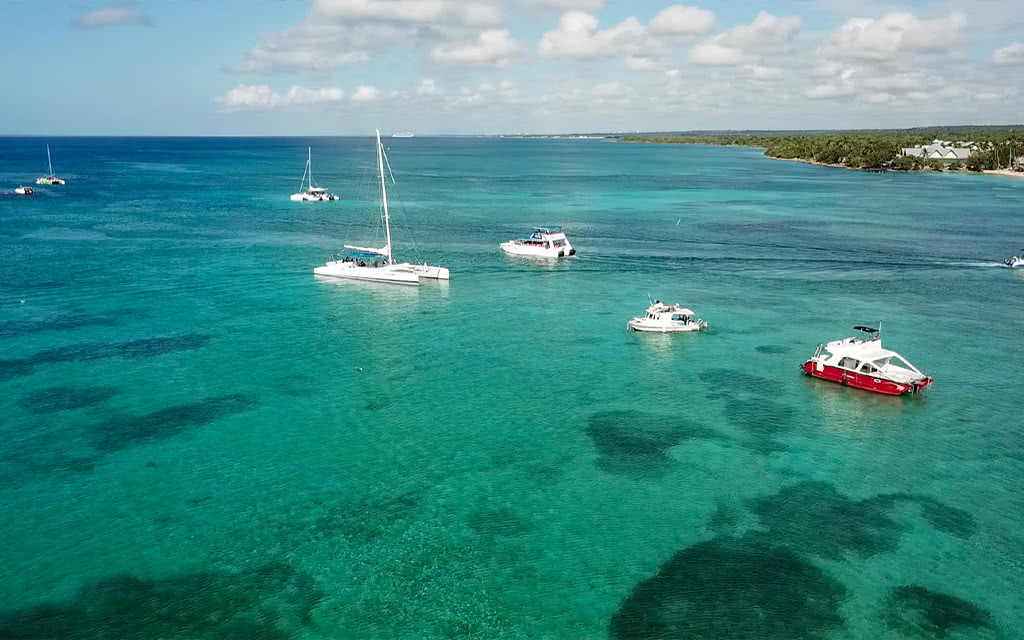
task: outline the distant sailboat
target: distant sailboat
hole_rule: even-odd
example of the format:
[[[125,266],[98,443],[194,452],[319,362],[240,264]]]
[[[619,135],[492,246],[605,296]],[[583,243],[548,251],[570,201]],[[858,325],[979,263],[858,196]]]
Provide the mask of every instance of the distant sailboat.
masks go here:
[[[291,195],[290,199],[297,202],[304,201],[325,201],[340,200],[339,196],[328,192],[327,189],[315,186],[312,178],[311,159],[311,146],[308,150],[307,161],[302,179],[300,183],[300,192]],[[308,187],[303,191],[303,186],[307,184],[308,177]]]
[[[423,264],[397,263],[393,257],[390,219],[384,166],[387,160],[380,137],[380,131],[376,130],[377,162],[379,171],[381,195],[381,214],[385,235],[385,246],[381,248],[372,248],[349,245],[344,246],[355,253],[338,260],[330,260],[325,265],[314,268],[314,274],[336,278],[419,286],[421,278],[449,281],[449,272],[447,268]]]
[[[41,185],[65,185],[67,182],[63,179],[55,176],[52,165],[51,155],[49,146],[47,143],[47,150],[49,173],[45,176],[41,177],[36,180],[36,184]]]

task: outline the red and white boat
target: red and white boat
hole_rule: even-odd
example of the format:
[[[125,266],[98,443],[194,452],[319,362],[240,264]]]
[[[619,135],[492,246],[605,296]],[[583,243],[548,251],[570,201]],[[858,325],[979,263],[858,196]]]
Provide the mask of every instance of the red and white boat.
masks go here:
[[[852,337],[818,345],[814,355],[801,366],[805,374],[857,388],[889,395],[902,395],[910,393],[917,393],[932,384],[933,378],[923,373],[897,353],[883,348],[880,337],[880,330],[859,325],[854,328],[870,337],[863,339]]]

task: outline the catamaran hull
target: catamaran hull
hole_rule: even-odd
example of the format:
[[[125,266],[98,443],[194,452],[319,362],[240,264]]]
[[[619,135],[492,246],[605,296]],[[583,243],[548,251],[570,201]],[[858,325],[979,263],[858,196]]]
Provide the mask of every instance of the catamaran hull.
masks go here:
[[[396,267],[408,269],[415,273],[418,277],[422,278],[448,281],[450,278],[449,270],[446,268],[424,264],[415,264],[404,263],[396,265]]]
[[[309,196],[305,194],[294,194],[290,196],[291,201],[296,202],[317,202],[338,200],[341,198],[336,195],[331,195],[319,197],[317,196]]]
[[[519,257],[527,257],[547,259],[556,259],[575,255],[576,250],[569,245],[559,248],[546,249],[539,247],[526,246],[513,242],[500,243],[499,247],[507,254]]]
[[[821,365],[812,360],[808,360],[801,368],[806,375],[860,389],[886,395],[902,395],[920,392],[933,382],[932,378],[927,377],[908,383],[904,383],[855,372],[829,365]]]
[[[36,184],[39,185],[65,185],[66,181],[64,179],[56,178],[47,178],[46,177],[37,179]]]
[[[329,264],[314,268],[315,275],[344,279],[387,283],[414,286],[420,286],[420,277],[412,271],[387,267],[361,267],[350,262],[327,263]]]

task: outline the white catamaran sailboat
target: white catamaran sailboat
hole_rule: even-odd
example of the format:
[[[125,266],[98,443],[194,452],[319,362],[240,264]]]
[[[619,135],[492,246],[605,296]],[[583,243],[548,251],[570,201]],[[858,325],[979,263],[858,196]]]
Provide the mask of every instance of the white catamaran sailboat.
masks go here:
[[[45,176],[40,177],[36,180],[36,184],[41,185],[65,185],[67,181],[54,175],[49,145],[47,143],[47,150],[49,173]]]
[[[315,186],[312,178],[311,161],[311,147],[309,147],[307,161],[302,179],[300,183],[300,192],[291,195],[290,199],[297,202],[304,201],[325,201],[340,200],[339,196],[328,192],[327,189]],[[302,190],[303,185],[307,185],[307,176],[308,178],[308,189]]]
[[[418,286],[421,278],[449,281],[449,269],[425,264],[397,263],[393,258],[391,231],[384,166],[387,159],[380,138],[380,131],[376,130],[377,161],[380,178],[381,199],[382,209],[381,215],[385,233],[385,246],[381,248],[371,248],[348,245],[344,247],[356,252],[344,258],[331,260],[324,265],[314,269],[314,274],[336,278],[380,282]]]

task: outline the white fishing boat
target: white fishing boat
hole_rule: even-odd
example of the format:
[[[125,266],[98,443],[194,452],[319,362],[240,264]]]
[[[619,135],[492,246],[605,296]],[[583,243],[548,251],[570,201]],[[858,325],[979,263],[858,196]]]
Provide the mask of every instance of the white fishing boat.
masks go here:
[[[1024,250],[1022,250],[1020,255],[1016,255],[1009,258],[1003,261],[1004,265],[1010,268],[1019,268],[1024,269]]]
[[[326,201],[340,200],[338,195],[331,193],[325,188],[315,186],[312,176],[311,161],[311,146],[308,150],[307,161],[302,179],[300,183],[300,192],[291,195],[290,199],[297,202]],[[308,187],[303,190],[303,186],[307,185],[307,177],[308,179]]]
[[[666,304],[656,299],[647,309],[644,316],[630,318],[627,323],[627,328],[632,331],[665,333],[696,332],[708,328],[708,323],[695,317],[695,312],[678,304]]]
[[[14,192],[17,195],[32,195],[35,193],[31,187],[21,186],[16,188]]]
[[[551,258],[555,259],[575,255],[577,251],[572,246],[560,227],[552,226],[536,227],[534,231],[528,238],[516,239],[502,243],[498,246],[506,253],[510,255],[539,258]]]
[[[36,181],[36,184],[41,185],[65,185],[66,181],[63,179],[56,176],[53,170],[50,149],[47,143],[47,152],[49,172],[46,176],[39,177]]]
[[[421,278],[448,281],[450,272],[447,268],[424,264],[397,263],[393,255],[391,230],[384,165],[388,161],[377,129],[376,135],[377,159],[380,181],[381,203],[381,215],[385,236],[385,246],[381,248],[372,248],[345,244],[345,248],[355,252],[340,259],[336,257],[325,264],[314,269],[315,275],[344,279],[381,282],[418,286]]]

